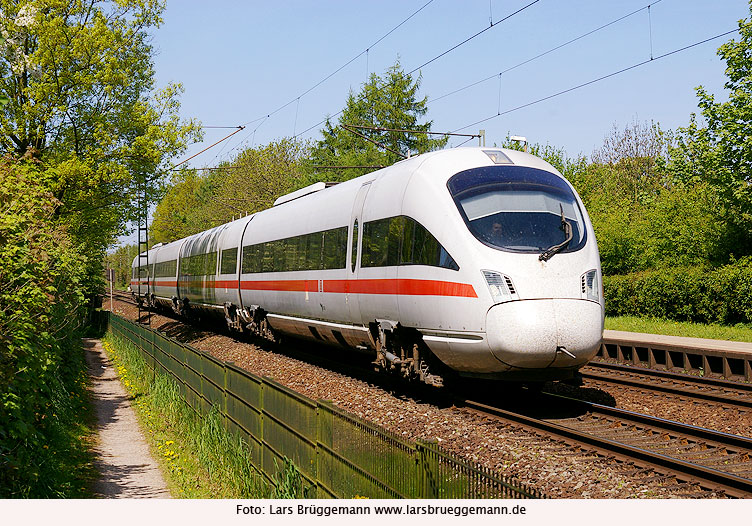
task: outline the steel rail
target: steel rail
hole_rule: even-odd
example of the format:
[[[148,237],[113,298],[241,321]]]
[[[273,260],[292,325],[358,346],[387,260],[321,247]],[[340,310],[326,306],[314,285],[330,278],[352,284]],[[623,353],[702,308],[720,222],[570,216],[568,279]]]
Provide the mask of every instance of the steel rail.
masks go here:
[[[584,402],[556,394],[547,394],[546,396],[556,397],[568,403],[580,404],[594,414],[601,414],[651,426],[654,429],[681,433],[688,437],[701,440],[718,447],[734,447],[748,450],[752,453],[752,438],[740,435],[736,435],[661,418],[632,411],[590,402]]]
[[[752,408],[752,384],[712,378],[700,377],[672,372],[641,368],[632,366],[599,362],[590,362],[587,367],[602,369],[633,375],[639,375],[676,382],[681,382],[689,385],[685,387],[677,385],[668,385],[635,378],[623,378],[601,373],[584,370],[580,371],[583,378],[635,387],[647,388],[651,390],[680,395],[748,408]],[[703,391],[702,388],[712,388],[720,390],[736,391],[736,394]],[[749,396],[748,400],[739,397]]]
[[[615,456],[624,461],[638,461],[663,473],[674,476],[681,481],[699,483],[703,488],[716,491],[720,490],[729,496],[740,498],[752,498],[752,479],[743,477],[625,443],[601,437],[558,423],[533,417],[470,400],[464,400],[463,405],[469,409],[505,420],[556,436],[576,445],[585,445],[606,456]],[[742,444],[746,447],[752,447],[752,439],[695,428],[693,437],[708,441],[709,433],[713,434],[714,442],[723,443],[724,436],[734,448]],[[563,399],[592,407],[594,413],[606,407],[558,396]],[[626,419],[627,411],[615,410],[614,414]],[[646,415],[639,415],[641,424],[653,418]],[[653,419],[654,427],[658,428],[661,419]],[[677,429],[686,425],[673,422]],[[669,421],[662,421],[667,426]],[[633,413],[629,416],[634,416],[639,414]],[[685,426],[690,429],[695,426]]]

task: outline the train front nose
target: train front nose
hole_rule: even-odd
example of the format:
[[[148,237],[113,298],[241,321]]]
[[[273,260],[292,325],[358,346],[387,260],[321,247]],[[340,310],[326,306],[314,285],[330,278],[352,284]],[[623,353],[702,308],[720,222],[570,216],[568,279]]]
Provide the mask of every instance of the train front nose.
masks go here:
[[[603,328],[603,312],[600,304],[590,301],[574,299],[539,299],[506,302],[494,306],[487,312],[487,338],[491,351],[497,359],[512,367],[524,369],[559,368],[576,368],[582,366],[595,356],[601,343]]]

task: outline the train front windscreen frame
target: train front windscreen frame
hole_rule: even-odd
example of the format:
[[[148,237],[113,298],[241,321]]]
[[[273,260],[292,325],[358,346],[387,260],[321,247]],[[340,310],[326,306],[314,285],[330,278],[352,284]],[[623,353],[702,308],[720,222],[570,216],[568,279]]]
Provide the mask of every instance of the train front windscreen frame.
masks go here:
[[[550,172],[536,168],[516,166],[487,166],[462,171],[449,178],[447,187],[467,227],[477,240],[495,249],[509,252],[539,254],[567,239],[563,218],[571,227],[572,239],[560,252],[575,252],[585,246],[587,235],[584,218],[574,193],[562,178]]]

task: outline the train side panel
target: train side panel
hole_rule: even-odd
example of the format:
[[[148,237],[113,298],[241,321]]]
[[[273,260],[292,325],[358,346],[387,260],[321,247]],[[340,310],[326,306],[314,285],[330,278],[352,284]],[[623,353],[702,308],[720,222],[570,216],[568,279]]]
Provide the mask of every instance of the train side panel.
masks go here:
[[[217,234],[216,248],[217,252],[217,274],[214,284],[214,301],[219,307],[228,304],[241,307],[239,274],[242,252],[242,235],[252,221],[254,216],[248,216],[227,224],[225,228],[220,228]]]
[[[243,307],[259,306],[267,312],[284,316],[341,323],[350,323],[345,295],[324,293],[325,283],[341,281],[347,278],[349,228],[350,210],[358,188],[357,184],[344,183],[324,191],[322,195],[312,194],[274,207],[257,214],[247,228],[242,241],[241,294]],[[277,321],[276,325],[288,327],[289,323]]]
[[[154,273],[152,295],[153,293],[155,302],[164,306],[173,306],[173,300],[177,298],[177,272],[179,261],[180,250],[184,240],[180,240],[159,247],[154,256]]]

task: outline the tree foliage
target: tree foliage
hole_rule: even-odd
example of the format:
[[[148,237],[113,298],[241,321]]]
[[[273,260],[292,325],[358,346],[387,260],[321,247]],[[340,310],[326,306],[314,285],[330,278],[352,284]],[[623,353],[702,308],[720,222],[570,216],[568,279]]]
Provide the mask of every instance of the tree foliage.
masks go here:
[[[428,112],[428,97],[418,99],[421,77],[415,78],[405,73],[398,62],[384,73],[382,78],[374,72],[356,95],[351,89],[337,126],[328,119],[322,131],[323,138],[311,149],[311,163],[314,168],[318,166],[388,166],[402,159],[401,155],[425,153],[445,146],[448,137],[433,138],[425,132],[431,131],[432,121],[419,122]],[[374,170],[367,168],[345,169],[322,173],[319,178],[337,181],[350,179]],[[385,146],[386,150],[346,129],[344,125],[366,126],[396,130],[415,130],[410,132],[358,129],[357,132]]]
[[[113,285],[115,289],[126,289],[130,283],[132,263],[134,259],[138,254],[138,244],[127,244],[118,247],[113,251],[106,255],[106,267],[115,271],[115,277]]]
[[[37,179],[34,171],[22,166],[1,163],[0,168],[0,496],[52,496],[64,489],[48,487],[53,480],[42,475],[56,462],[51,456],[50,443],[59,423],[57,411],[51,408],[59,407],[59,399],[74,390],[81,361],[79,330],[85,308],[81,285],[84,280],[86,259],[64,228],[54,220],[55,198]]]
[[[232,162],[222,164],[217,170],[210,170],[200,175],[188,169],[176,176],[171,186],[156,208],[150,229],[150,234],[152,242],[170,242],[230,221],[236,218],[271,207],[277,198],[313,182],[306,173],[303,164],[307,158],[308,148],[305,144],[288,139],[281,139],[265,146],[243,150]]]
[[[69,227],[69,234],[91,254],[88,287],[96,285],[105,248],[136,216],[139,204],[136,195],[139,184],[147,180],[152,199],[159,192],[163,171],[171,157],[179,153],[198,132],[195,123],[182,123],[177,116],[180,85],[170,85],[161,90],[155,90],[151,48],[147,31],[161,23],[162,3],[154,0],[31,0],[24,2],[0,0],[0,30],[5,41],[0,50],[0,93],[7,97],[8,103],[0,109],[0,147],[13,158],[21,158],[35,166],[39,179],[55,197],[54,218]]]
[[[311,182],[304,171],[303,164],[309,152],[306,144],[288,139],[282,139],[261,147],[247,149],[239,154],[223,174],[215,195],[211,216],[213,224],[220,224],[234,217],[239,217],[271,207],[278,197],[303,187]]]
[[[719,194],[723,207],[721,211],[740,231],[744,243],[748,246],[752,240],[752,22],[748,19],[738,21],[740,39],[730,41],[719,48],[718,54],[726,63],[726,77],[725,88],[728,92],[728,100],[720,102],[702,86],[697,88],[701,118],[693,114],[687,127],[680,130],[678,145],[673,154],[672,168],[677,177],[687,182],[702,181],[712,185]],[[748,247],[745,253],[752,253]]]
[[[220,172],[211,171],[201,176],[192,170],[183,170],[174,176],[164,196],[155,208],[150,227],[150,241],[154,243],[167,243],[191,235],[212,227],[208,215],[214,193],[219,183]]]
[[[71,494],[54,485],[57,478],[49,473],[60,463],[53,455],[53,436],[60,436],[62,409],[73,407],[73,393],[81,390],[82,357],[80,336],[91,301],[103,284],[102,265],[106,248],[138,213],[136,191],[143,182],[150,191],[148,198],[153,199],[159,192],[168,161],[199,133],[196,124],[178,119],[179,84],[156,90],[148,30],[159,25],[164,6],[160,0],[0,0],[0,102],[0,148],[3,156],[0,165],[0,496],[50,496]]]

